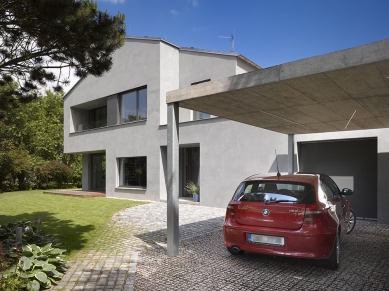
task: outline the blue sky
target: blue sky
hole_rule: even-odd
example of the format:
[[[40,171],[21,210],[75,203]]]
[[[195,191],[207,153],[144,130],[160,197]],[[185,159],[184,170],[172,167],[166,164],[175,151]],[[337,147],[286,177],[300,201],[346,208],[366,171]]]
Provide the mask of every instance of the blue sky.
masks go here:
[[[191,47],[222,51],[231,51],[231,42],[227,39],[219,38],[219,36],[229,36],[235,31],[235,51],[250,59],[265,68],[287,62],[344,49],[384,39],[389,38],[389,0],[255,0],[98,0],[97,3],[100,10],[115,14],[119,11],[126,15],[126,34],[133,36],[142,36],[159,37],[182,47]]]

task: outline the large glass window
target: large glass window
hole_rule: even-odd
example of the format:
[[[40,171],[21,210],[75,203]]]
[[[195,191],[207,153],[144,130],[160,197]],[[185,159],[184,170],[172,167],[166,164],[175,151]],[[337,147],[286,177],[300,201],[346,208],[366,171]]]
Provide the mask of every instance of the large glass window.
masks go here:
[[[99,108],[93,109],[89,111],[90,121],[88,128],[89,129],[90,129],[108,126],[107,125],[107,107],[103,107]]]
[[[121,123],[132,122],[132,121],[143,120],[147,119],[147,88],[143,88],[141,89],[135,90],[125,93],[121,95]]]
[[[119,158],[119,165],[120,168],[119,173],[119,187],[135,187],[146,188],[147,184],[147,157],[129,157],[127,158]]]

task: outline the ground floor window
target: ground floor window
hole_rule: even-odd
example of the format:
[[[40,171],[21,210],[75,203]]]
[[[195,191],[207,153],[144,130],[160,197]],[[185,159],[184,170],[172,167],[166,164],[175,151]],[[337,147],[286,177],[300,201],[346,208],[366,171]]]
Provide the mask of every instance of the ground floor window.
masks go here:
[[[119,158],[119,187],[135,187],[146,188],[147,184],[147,157],[129,157],[125,158]]]

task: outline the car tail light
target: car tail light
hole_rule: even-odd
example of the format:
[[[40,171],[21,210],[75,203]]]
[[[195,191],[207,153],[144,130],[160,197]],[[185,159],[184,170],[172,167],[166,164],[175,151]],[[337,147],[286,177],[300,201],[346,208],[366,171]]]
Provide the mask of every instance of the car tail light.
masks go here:
[[[319,223],[322,221],[323,215],[323,211],[319,209],[318,209],[316,204],[308,204],[306,208],[304,218],[304,222],[310,224]]]
[[[231,216],[234,216],[235,214],[235,210],[234,206],[230,205],[228,205],[227,208],[227,214]]]

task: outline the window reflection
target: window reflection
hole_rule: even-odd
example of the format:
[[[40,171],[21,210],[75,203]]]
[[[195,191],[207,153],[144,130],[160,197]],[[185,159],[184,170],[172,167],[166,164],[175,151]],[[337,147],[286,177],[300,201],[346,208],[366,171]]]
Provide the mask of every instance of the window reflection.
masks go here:
[[[132,122],[132,121],[143,120],[147,119],[147,88],[142,88],[144,89],[135,90],[121,95],[121,123]]]
[[[127,158],[120,158],[119,161],[120,168],[119,175],[119,187],[137,187],[146,188],[147,184],[147,157],[129,157]]]

